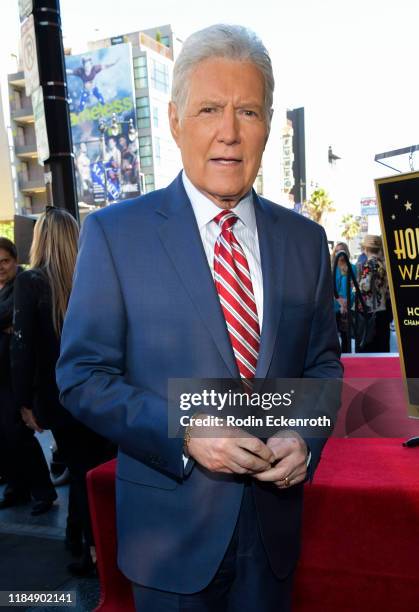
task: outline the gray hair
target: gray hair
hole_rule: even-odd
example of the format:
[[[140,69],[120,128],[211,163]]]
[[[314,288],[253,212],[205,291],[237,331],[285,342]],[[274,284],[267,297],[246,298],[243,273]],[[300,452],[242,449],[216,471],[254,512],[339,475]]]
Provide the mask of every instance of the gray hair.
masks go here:
[[[271,61],[267,50],[258,36],[248,28],[238,25],[216,24],[194,33],[187,38],[175,63],[173,75],[172,90],[172,100],[176,106],[181,117],[187,104],[189,77],[194,68],[202,61],[212,58],[223,58],[238,61],[247,61],[253,63],[260,71],[264,78],[265,102],[265,110],[266,120],[269,128],[272,112],[274,80]]]

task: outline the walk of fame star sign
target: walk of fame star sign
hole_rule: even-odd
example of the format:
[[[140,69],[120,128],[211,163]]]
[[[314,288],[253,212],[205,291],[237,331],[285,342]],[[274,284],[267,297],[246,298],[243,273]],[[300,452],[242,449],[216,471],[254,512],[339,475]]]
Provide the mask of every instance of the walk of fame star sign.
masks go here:
[[[386,262],[394,319],[397,333],[401,365],[406,384],[409,416],[419,418],[419,360],[418,356],[419,338],[419,172],[412,172],[375,180],[375,183],[380,216]]]

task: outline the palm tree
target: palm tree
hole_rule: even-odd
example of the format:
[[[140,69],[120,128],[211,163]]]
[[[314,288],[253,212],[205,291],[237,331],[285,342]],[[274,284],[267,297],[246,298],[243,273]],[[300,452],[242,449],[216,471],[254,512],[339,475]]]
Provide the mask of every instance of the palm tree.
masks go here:
[[[344,227],[341,233],[347,242],[351,239],[355,238],[359,234],[361,226],[359,218],[354,216],[353,214],[347,214],[342,217],[341,227]]]
[[[14,222],[12,221],[8,221],[6,222],[0,222],[0,236],[5,237],[12,241],[13,243],[14,239]]]
[[[316,188],[312,193],[309,200],[304,202],[303,210],[308,213],[309,217],[313,220],[320,224],[321,224],[324,213],[335,212],[334,203],[329,196],[325,189],[321,188]]]

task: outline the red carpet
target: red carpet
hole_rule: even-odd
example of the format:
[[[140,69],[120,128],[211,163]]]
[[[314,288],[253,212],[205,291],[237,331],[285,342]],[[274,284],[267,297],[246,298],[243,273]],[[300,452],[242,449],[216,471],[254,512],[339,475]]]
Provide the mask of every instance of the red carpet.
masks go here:
[[[399,357],[382,357],[378,358],[364,357],[347,357],[342,359],[345,370],[344,374],[345,378],[399,378],[401,375]]]
[[[407,405],[404,384],[402,380],[398,358],[385,357],[381,358],[370,358],[354,357],[343,359],[345,370],[344,378],[345,382],[339,418],[334,431],[334,437],[342,438],[348,435],[357,438],[407,438],[419,434],[419,420],[407,417]]]
[[[302,555],[296,575],[294,612],[419,612],[419,448],[407,449],[401,446],[402,438],[389,437],[389,433],[403,430],[412,435],[419,434],[419,422],[407,417],[402,385],[394,380],[400,377],[399,360],[394,358],[345,358],[345,378],[349,384],[337,428],[344,433],[349,428],[356,437],[351,439],[332,438],[327,444],[312,485],[306,485],[304,514]],[[129,584],[116,568],[114,489],[114,463],[110,462],[91,472],[89,478],[89,490],[98,557],[98,565],[102,590],[101,612],[127,612],[133,609]],[[381,381],[365,380],[364,384],[372,391],[370,401],[365,402],[357,391],[363,385],[361,379],[381,379]]]
[[[384,612],[418,612],[419,605],[419,449],[401,448],[401,440],[332,439],[328,443],[312,486],[306,486],[302,555],[296,579],[295,612],[371,612],[377,610]]]
[[[401,446],[402,438],[384,438],[364,439],[330,439],[326,446],[312,486],[306,486],[305,499],[302,554],[297,573],[294,604],[294,612],[376,612],[419,612],[419,448],[407,449]],[[406,435],[419,435],[419,421],[408,418],[403,387],[396,379],[401,376],[398,358],[344,358],[345,378],[351,386],[362,387],[360,378],[369,379],[365,384],[375,388],[373,394],[385,409],[367,424],[359,420],[360,428],[351,433],[358,436],[377,436],[381,432],[385,435],[404,431]],[[348,421],[348,402],[342,409],[337,427],[341,431]]]

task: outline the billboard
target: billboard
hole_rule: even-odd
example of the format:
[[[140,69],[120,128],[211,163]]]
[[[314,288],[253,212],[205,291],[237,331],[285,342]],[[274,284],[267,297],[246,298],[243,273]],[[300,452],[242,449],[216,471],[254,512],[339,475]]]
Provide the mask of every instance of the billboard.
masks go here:
[[[140,174],[137,127],[135,108],[135,93],[132,64],[132,46],[128,43],[101,49],[78,55],[71,55],[65,57],[70,107],[70,113],[79,201],[88,204],[103,205],[136,196],[140,193]]]

